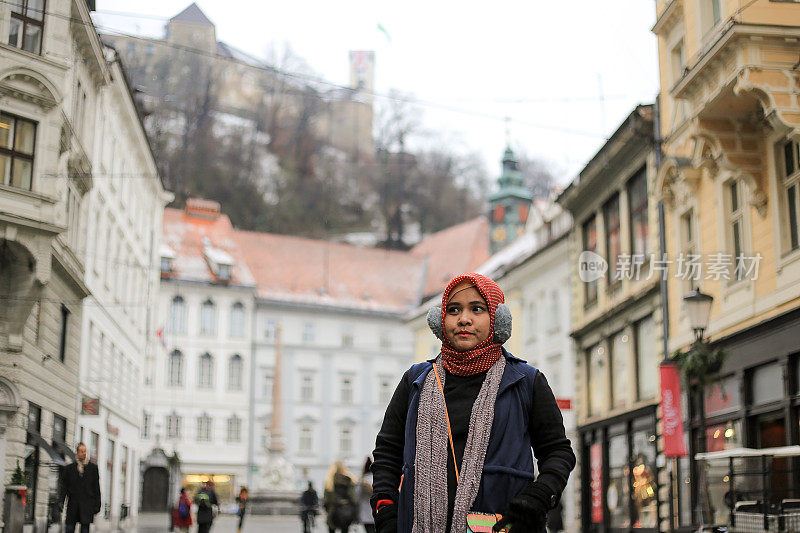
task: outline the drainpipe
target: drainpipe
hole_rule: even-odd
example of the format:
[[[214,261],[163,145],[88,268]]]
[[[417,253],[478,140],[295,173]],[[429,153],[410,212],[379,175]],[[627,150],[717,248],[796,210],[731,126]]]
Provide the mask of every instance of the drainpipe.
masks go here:
[[[660,284],[660,291],[662,314],[662,339],[663,359],[668,358],[669,312],[668,303],[667,280],[663,275]],[[660,96],[657,96],[654,111],[654,143],[655,161],[656,171],[660,168],[663,156],[662,151],[662,141],[660,129]],[[659,238],[659,250],[663,260],[666,251],[666,239],[665,214],[663,201],[659,201],[657,205]]]
[[[252,299],[251,326],[251,346],[250,369],[248,426],[247,463],[247,471],[246,476],[248,488],[252,491],[254,487],[253,483],[255,462],[254,453],[255,425],[255,394],[257,366],[256,367],[257,337],[257,321],[258,299],[256,294]]]

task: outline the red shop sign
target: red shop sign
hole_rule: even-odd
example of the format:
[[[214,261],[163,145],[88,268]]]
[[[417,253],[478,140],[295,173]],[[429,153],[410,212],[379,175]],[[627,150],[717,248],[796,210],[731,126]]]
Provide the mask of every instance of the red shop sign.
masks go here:
[[[661,399],[664,447],[664,453],[666,457],[682,457],[687,455],[684,439],[684,433],[683,418],[681,406],[681,388],[679,371],[677,366],[673,364],[662,364],[660,368],[661,388]]]
[[[602,484],[603,468],[602,447],[602,443],[595,443],[590,446],[591,507],[591,519],[593,523],[599,523],[603,522],[603,488]]]

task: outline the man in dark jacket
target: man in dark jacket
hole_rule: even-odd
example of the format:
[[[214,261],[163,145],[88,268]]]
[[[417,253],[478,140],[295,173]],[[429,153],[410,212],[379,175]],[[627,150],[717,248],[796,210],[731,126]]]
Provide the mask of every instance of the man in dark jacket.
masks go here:
[[[79,443],[76,448],[76,461],[65,467],[60,479],[59,488],[59,504],[62,508],[64,500],[68,498],[67,510],[65,519],[66,533],[74,533],[77,523],[81,524],[80,533],[89,533],[90,525],[94,519],[94,515],[100,511],[101,496],[99,482],[99,474],[97,465],[87,460],[87,450],[84,443]]]

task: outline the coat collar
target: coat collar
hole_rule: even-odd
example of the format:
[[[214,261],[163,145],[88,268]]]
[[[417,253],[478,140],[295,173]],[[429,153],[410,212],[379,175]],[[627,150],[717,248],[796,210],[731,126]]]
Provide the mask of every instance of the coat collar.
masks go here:
[[[516,357],[509,352],[504,348],[502,348],[503,355],[506,359],[506,366],[498,390],[498,396],[502,394],[505,390],[517,382],[524,377],[524,373],[517,368],[519,364],[525,364],[526,361]],[[439,355],[438,354],[425,362],[431,365],[419,375],[412,384],[421,388],[424,381],[434,362]]]

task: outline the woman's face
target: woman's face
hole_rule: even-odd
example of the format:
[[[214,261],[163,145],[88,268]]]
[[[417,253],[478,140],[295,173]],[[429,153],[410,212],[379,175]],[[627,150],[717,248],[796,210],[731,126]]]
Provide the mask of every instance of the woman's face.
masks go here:
[[[462,352],[470,350],[488,338],[491,331],[490,315],[488,305],[470,280],[465,280],[457,285],[451,293],[451,297],[446,307],[444,322],[444,332],[451,346],[457,351]]]

